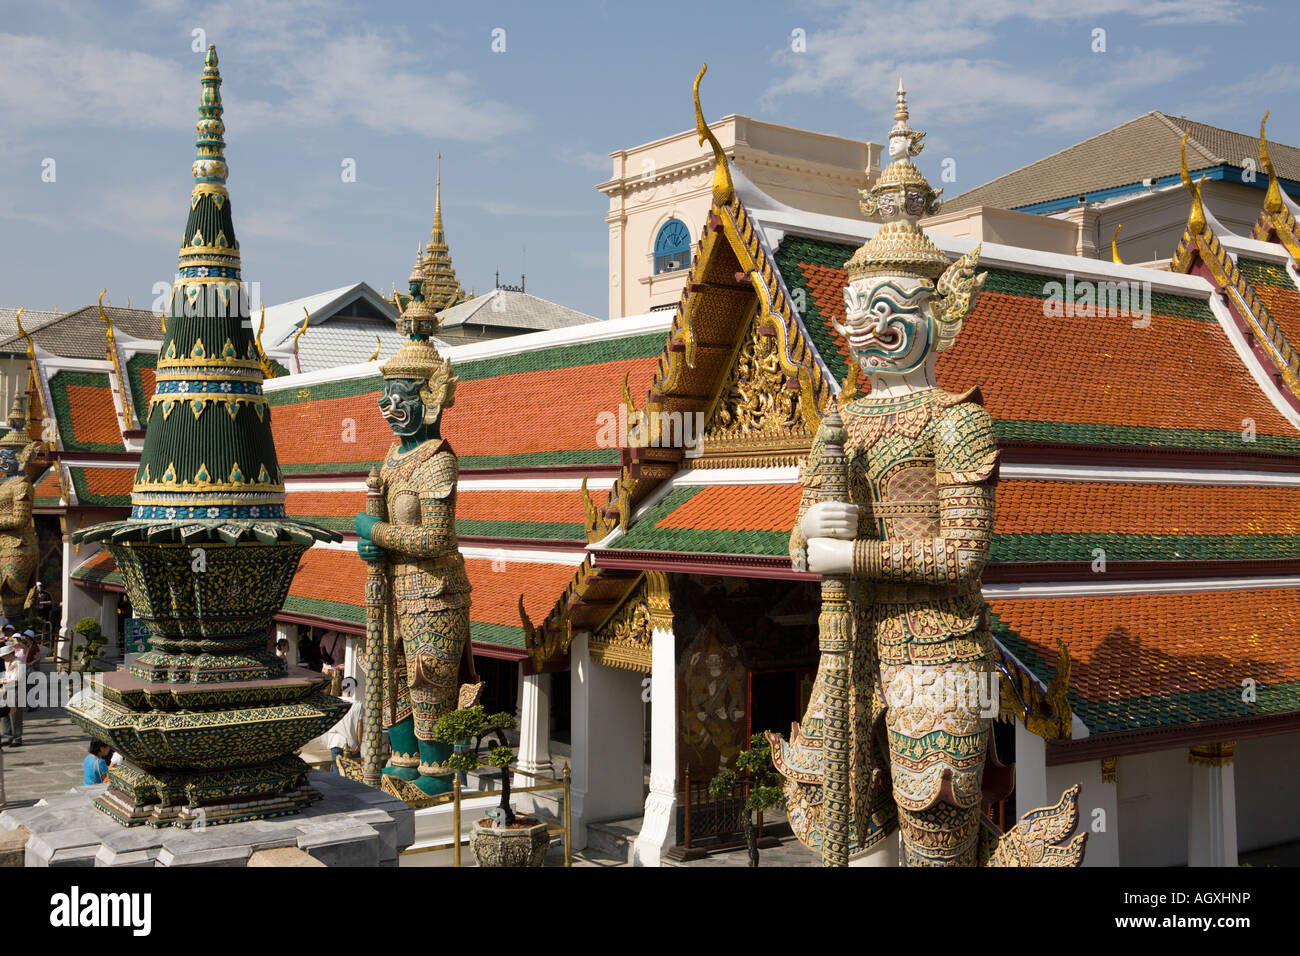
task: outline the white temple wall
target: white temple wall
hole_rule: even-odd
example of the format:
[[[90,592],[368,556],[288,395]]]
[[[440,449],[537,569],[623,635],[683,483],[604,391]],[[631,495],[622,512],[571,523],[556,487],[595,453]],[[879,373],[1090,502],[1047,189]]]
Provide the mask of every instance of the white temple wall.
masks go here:
[[[1300,839],[1300,776],[1295,769],[1295,759],[1300,750],[1300,734],[1293,733],[1238,741],[1234,758],[1237,819],[1239,852],[1246,852]]]
[[[1187,747],[1121,757],[1118,761],[1119,861],[1121,866],[1181,866],[1187,863],[1189,810],[1192,780]]]

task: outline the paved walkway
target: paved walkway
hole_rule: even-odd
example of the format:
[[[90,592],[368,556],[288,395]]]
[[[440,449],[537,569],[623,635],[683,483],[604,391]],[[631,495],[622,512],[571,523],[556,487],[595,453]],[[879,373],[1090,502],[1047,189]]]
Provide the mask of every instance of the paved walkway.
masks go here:
[[[74,724],[63,709],[45,707],[34,713],[27,711],[24,717],[22,747],[4,749],[3,756],[5,796],[9,807],[31,806],[42,798],[61,793],[83,783],[83,762],[88,750],[89,736]]]

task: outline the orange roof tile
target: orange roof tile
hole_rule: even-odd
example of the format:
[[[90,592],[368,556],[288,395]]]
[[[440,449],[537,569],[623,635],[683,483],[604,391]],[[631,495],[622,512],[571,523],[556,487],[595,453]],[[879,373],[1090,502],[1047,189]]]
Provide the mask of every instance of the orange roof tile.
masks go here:
[[[768,484],[764,485],[723,485],[706,487],[654,524],[657,529],[688,529],[701,528],[742,531],[789,531],[793,526],[802,490],[799,485]]]

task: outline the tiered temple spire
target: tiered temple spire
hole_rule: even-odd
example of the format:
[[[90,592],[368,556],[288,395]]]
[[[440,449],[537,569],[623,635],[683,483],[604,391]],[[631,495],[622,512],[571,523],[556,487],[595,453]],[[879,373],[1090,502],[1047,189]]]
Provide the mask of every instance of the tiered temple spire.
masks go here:
[[[440,173],[440,152],[437,169],[434,220],[429,241],[419,262],[419,267],[424,279],[424,297],[428,299],[435,313],[464,301],[467,297],[456,277],[444,229],[441,208]]]

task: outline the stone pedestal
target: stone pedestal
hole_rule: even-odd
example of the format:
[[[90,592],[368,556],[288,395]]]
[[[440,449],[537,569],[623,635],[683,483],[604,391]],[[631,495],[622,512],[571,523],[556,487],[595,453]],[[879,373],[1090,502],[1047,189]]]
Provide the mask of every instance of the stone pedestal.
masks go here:
[[[26,866],[246,866],[261,851],[289,848],[302,851],[321,864],[332,866],[397,866],[399,854],[414,842],[414,811],[406,804],[382,792],[334,774],[313,773],[309,781],[321,797],[295,816],[189,829],[141,827],[124,828],[96,808],[93,802],[107,791],[106,785],[79,787],[33,806],[0,812],[0,844],[6,834],[24,827],[29,833],[24,850]]]

